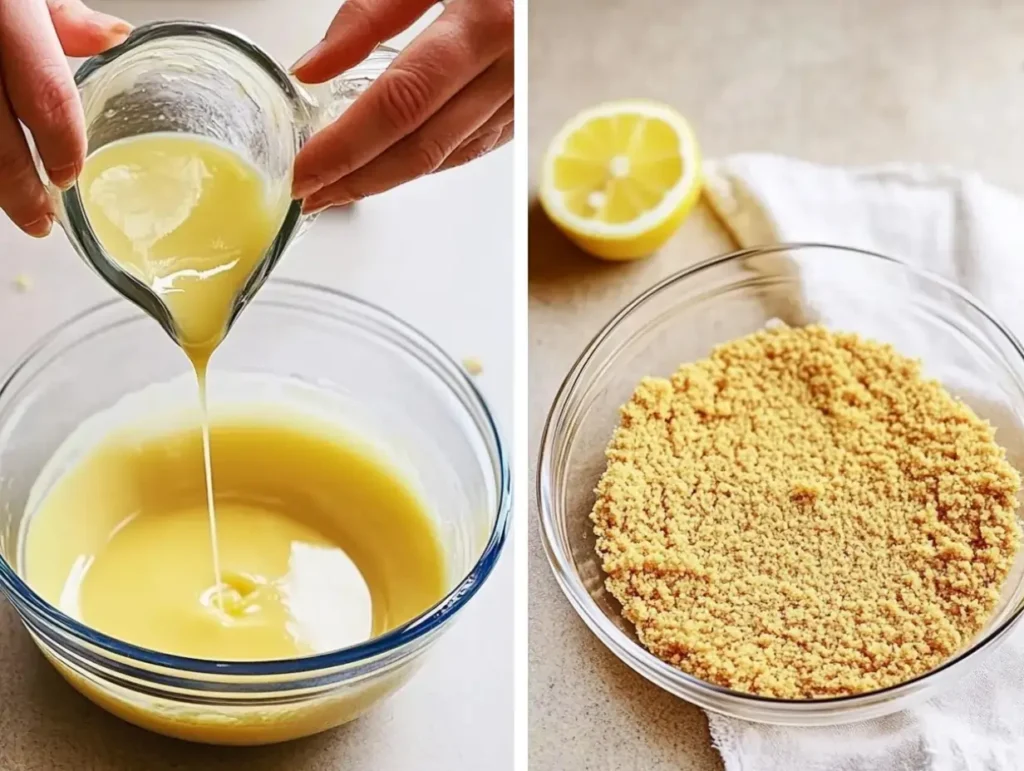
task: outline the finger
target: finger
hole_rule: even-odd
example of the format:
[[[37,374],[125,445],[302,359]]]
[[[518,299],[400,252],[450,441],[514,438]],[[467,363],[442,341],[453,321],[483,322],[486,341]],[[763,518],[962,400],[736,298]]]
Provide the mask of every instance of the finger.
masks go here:
[[[416,131],[401,140],[370,162],[322,189],[305,201],[305,209],[314,211],[326,205],[364,198],[392,188],[402,183],[435,171],[464,140],[487,122],[510,99],[513,88],[513,66],[511,57],[502,57],[453,98]]]
[[[475,133],[483,133],[495,127],[502,127],[513,122],[514,118],[514,96],[512,96],[501,105],[501,106],[484,125]]]
[[[35,169],[26,138],[13,112],[0,84],[0,181],[0,206],[17,226],[30,235],[41,237],[47,235],[53,223],[53,208]]]
[[[512,6],[510,1],[456,0],[398,56],[388,69],[332,124],[313,137],[301,150],[294,163],[293,198],[303,199],[364,165],[395,143],[418,128],[443,105],[511,47],[512,35]]]
[[[75,57],[87,57],[101,53],[124,41],[131,32],[131,25],[117,17],[91,10],[80,0],[46,0],[52,22],[65,54]]]
[[[437,169],[435,173],[459,166],[499,148],[512,139],[514,135],[514,124],[510,122],[501,127],[492,129],[482,135],[478,132],[468,139]],[[347,199],[334,203],[322,203],[313,208],[306,209],[307,213],[337,206],[342,207],[351,205],[355,202]]]
[[[479,144],[479,140],[486,138],[496,139],[506,125],[512,123],[514,119],[514,97],[510,97],[486,122],[463,140],[459,148],[454,151],[437,170],[445,168],[451,156],[459,152],[461,148],[471,144]]]
[[[82,108],[71,72],[45,5],[34,0],[28,2],[4,0],[0,5],[0,69],[10,103],[18,119],[27,126],[31,133],[50,179],[60,186],[70,185],[76,178],[84,161],[86,141]]]
[[[434,0],[346,0],[334,18],[323,40],[296,62],[291,70],[300,81],[307,83],[320,83],[335,77],[365,59],[377,45],[405,30],[434,4]]]
[[[477,134],[470,138],[454,151],[436,171],[439,172],[458,167],[476,159],[504,145],[512,138],[514,130],[514,124],[510,122],[501,127],[493,128],[484,134]]]

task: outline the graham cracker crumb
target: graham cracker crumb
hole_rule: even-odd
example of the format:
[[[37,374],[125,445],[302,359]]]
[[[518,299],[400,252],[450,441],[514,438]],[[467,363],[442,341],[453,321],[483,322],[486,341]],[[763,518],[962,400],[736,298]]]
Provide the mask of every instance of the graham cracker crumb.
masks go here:
[[[470,357],[463,359],[463,366],[469,375],[474,376],[480,375],[483,371],[483,366],[480,360],[474,357]]]
[[[718,347],[708,359],[684,365],[669,379],[645,378],[621,410],[621,421],[607,449],[608,466],[598,485],[592,519],[609,592],[620,601],[642,644],[663,660],[706,681],[740,691],[781,698],[808,699],[859,693],[894,685],[931,670],[969,643],[991,616],[1019,545],[1020,532],[1015,513],[1021,480],[994,439],[994,429],[935,381],[922,378],[921,365],[883,344],[814,326],[765,330]]]

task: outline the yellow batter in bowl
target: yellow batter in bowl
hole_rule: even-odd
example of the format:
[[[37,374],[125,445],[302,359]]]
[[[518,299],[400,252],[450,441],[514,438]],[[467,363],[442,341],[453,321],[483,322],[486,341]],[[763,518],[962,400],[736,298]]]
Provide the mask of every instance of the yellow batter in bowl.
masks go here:
[[[212,423],[211,437],[224,602],[219,604],[209,539],[200,426],[186,421],[171,427],[121,429],[97,443],[56,481],[36,510],[27,532],[24,575],[31,587],[67,615],[119,640],[165,653],[215,660],[270,660],[318,654],[356,644],[401,625],[443,598],[446,581],[443,551],[426,507],[388,462],[342,432],[297,411],[257,405]]]

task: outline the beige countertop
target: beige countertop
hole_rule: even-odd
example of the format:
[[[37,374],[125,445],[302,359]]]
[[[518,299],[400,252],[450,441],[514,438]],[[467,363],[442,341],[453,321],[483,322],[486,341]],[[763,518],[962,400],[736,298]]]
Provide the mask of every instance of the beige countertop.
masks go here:
[[[5,771],[188,771],[246,768],[252,771],[428,771],[511,770],[513,738],[512,555],[508,547],[493,575],[427,657],[422,671],[393,699],[353,723],[313,738],[276,746],[247,749],[212,748],[170,740],[139,730],[102,712],[67,686],[35,649],[8,602],[0,600],[0,770]],[[510,147],[467,167],[416,182],[344,212],[327,212],[283,260],[278,273],[343,289],[381,305],[416,325],[456,358],[478,357],[485,368],[478,381],[507,436],[511,433],[512,391],[512,152]],[[35,339],[60,322],[112,294],[75,256],[61,232],[39,242],[23,236],[0,216],[0,370],[6,370]],[[242,30],[287,65],[321,37],[341,0],[303,0],[300,14],[289,0],[95,0],[92,7],[121,14],[134,23],[161,18],[200,18]],[[22,273],[33,281],[29,292],[16,292],[13,280]],[[170,344],[154,324],[153,345]]]
[[[952,0],[854,0],[850,2],[675,0],[532,0],[530,7],[529,163],[532,190],[545,146],[559,126],[577,110],[608,98],[649,97],[672,103],[692,120],[707,157],[747,151],[777,152],[826,163],[859,164],[898,160],[950,164],[978,171],[993,181],[1024,192],[1024,6],[992,0],[958,4]],[[532,771],[709,771],[721,769],[701,711],[647,683],[608,652],[579,621],[554,582],[539,542],[535,500],[530,503],[530,754]],[[619,265],[599,263],[577,252],[531,204],[529,246],[530,458],[533,465],[546,412],[564,375],[585,344],[617,309],[660,277],[734,246],[709,211],[701,206],[660,254],[645,262]]]

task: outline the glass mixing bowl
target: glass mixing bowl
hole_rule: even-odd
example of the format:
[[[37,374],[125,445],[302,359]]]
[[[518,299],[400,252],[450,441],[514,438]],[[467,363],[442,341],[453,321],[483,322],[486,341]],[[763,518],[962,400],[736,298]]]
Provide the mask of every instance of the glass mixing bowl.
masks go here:
[[[403,469],[435,517],[449,564],[449,592],[441,602],[411,621],[379,637],[345,649],[306,658],[257,662],[221,662],[168,655],[130,645],[92,630],[43,601],[20,577],[30,489],[53,452],[83,421],[146,387],[180,378],[197,400],[187,359],[140,309],[119,300],[102,304],[66,322],[30,350],[0,385],[0,586],[44,654],[77,689],[109,711],[142,727],[180,738],[223,744],[256,744],[282,741],[318,732],[350,720],[397,689],[414,673],[423,656],[491,573],[507,536],[510,507],[509,468],[497,428],[485,403],[464,372],[431,341],[389,313],[347,295],[299,282],[271,281],[254,300],[213,359],[209,379],[211,410],[216,414],[225,382],[249,376],[279,385],[282,390],[308,389],[310,398],[339,406],[338,423],[374,443]]]
[[[714,258],[668,277],[629,303],[592,340],[569,372],[552,405],[542,438],[537,476],[539,511],[544,546],[557,581],[577,613],[602,642],[627,665],[663,689],[707,709],[748,720],[789,725],[837,724],[872,718],[900,710],[940,692],[980,662],[1019,622],[1024,605],[1024,552],[1019,553],[990,622],[967,648],[938,668],[897,686],[859,695],[803,701],[759,697],[706,683],[659,660],[641,646],[631,625],[622,618],[619,605],[606,590],[589,516],[594,500],[594,488],[605,467],[604,449],[618,421],[618,406],[626,402],[643,375],[668,376],[682,363],[706,357],[713,346],[751,333],[776,320],[795,326],[815,322],[895,344],[902,353],[922,359],[926,374],[936,378],[997,427],[997,437],[1016,469],[1024,469],[1024,348],[976,299],[947,281],[868,251],[805,243],[750,249]]]

